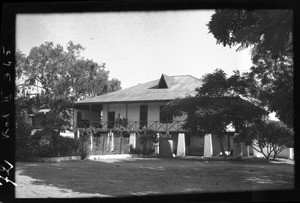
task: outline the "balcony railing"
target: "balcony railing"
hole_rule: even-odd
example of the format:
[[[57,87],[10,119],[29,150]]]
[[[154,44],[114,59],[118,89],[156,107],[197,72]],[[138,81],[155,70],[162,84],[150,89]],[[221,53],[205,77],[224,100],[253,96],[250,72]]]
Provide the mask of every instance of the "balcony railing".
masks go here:
[[[75,123],[76,128],[82,129],[83,128],[87,128],[91,127],[98,128],[105,130],[109,130],[114,128],[123,127],[129,130],[139,130],[141,129],[152,130],[156,132],[168,132],[166,131],[173,132],[179,132],[183,131],[182,126],[184,123],[184,121],[175,121],[171,123],[161,123],[158,121],[147,121],[149,122],[141,121],[128,121],[120,123],[104,121],[98,122],[100,121],[94,121],[82,120],[84,121],[79,121]]]

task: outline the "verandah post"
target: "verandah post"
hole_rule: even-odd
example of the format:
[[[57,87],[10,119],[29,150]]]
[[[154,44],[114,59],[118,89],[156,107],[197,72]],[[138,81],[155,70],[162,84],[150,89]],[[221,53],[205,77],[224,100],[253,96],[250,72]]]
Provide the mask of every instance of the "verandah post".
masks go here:
[[[183,133],[179,133],[178,136],[177,152],[177,156],[185,156],[186,151],[185,140],[185,134]]]
[[[120,134],[120,154],[122,154],[122,134]]]
[[[204,157],[211,157],[213,154],[212,137],[212,135],[210,134],[206,134],[204,138]]]

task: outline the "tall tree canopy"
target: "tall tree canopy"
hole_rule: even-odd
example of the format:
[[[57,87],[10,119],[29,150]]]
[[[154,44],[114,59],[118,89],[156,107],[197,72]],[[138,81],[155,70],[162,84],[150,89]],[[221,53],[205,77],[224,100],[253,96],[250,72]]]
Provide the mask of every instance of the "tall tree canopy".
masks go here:
[[[290,127],[293,127],[293,70],[294,66],[293,61],[293,11],[284,9],[278,10],[242,10],[225,9],[221,10],[216,10],[208,24],[209,32],[213,34],[219,44],[226,46],[232,46],[239,45],[237,51],[247,47],[251,47],[252,58],[253,66],[249,72],[248,77],[258,81],[257,86],[258,91],[256,97],[271,111],[275,111],[278,118]]]
[[[266,55],[270,55],[274,58],[278,58],[280,56],[285,56],[293,53],[293,10],[275,10],[277,9],[269,10],[245,10],[223,9],[221,10],[216,10],[212,16],[211,21],[207,24],[210,32],[217,39],[217,43],[221,43],[225,46],[229,46],[240,45],[240,48],[252,46],[252,55],[254,61]]]
[[[33,47],[27,57],[18,50],[16,54],[16,67],[17,77],[21,82],[18,86],[17,91],[21,97],[26,97],[26,87],[34,87],[39,93],[34,98],[29,100],[36,109],[43,108],[51,109],[50,114],[52,113],[53,120],[63,117],[67,118],[68,116],[67,110],[71,107],[73,101],[81,100],[88,97],[92,97],[121,89],[120,85],[120,81],[116,79],[108,80],[109,72],[105,70],[105,63],[100,64],[84,58],[80,56],[81,51],[85,49],[79,44],[74,44],[71,40],[67,45],[67,50],[65,51],[61,45],[55,45],[51,42],[46,42],[38,47]],[[23,75],[23,82],[21,78]]]
[[[120,82],[116,79],[109,81],[108,79],[109,71],[105,71],[105,63],[99,64],[90,60],[80,57],[80,53],[84,48],[79,44],[74,44],[73,42],[69,42],[67,46],[67,51],[64,51],[61,45],[54,46],[52,42],[47,42],[37,47],[32,48],[28,56],[26,57],[19,52],[17,52],[17,69],[19,73],[26,76],[25,84],[37,86],[43,90],[46,95],[63,95],[67,96],[71,94],[76,100],[78,100],[99,95],[120,89]]]
[[[198,94],[194,97],[179,98],[167,104],[166,111],[170,111],[179,116],[186,113],[187,115],[183,128],[190,131],[195,132],[199,135],[203,135],[212,133],[217,135],[221,138],[227,131],[230,126],[234,127],[237,133],[250,123],[255,123],[260,121],[265,116],[269,113],[259,106],[253,104],[251,96],[255,90],[253,83],[256,82],[250,80],[236,71],[235,74],[228,78],[227,77],[223,70],[216,69],[213,73],[207,74],[203,77],[203,85],[197,89]],[[224,147],[220,138],[222,153],[225,157]]]

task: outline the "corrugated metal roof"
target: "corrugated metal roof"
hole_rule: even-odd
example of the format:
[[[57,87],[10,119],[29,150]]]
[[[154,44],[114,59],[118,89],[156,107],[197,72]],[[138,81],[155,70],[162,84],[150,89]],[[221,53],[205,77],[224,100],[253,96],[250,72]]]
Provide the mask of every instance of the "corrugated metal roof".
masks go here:
[[[76,104],[106,103],[134,102],[149,101],[167,101],[172,100],[179,97],[183,98],[189,95],[194,95],[196,88],[201,86],[202,84],[201,80],[189,75],[173,76],[167,76],[163,74],[161,79],[156,80],[141,84],[114,92],[109,93],[91,98],[88,98],[84,100],[76,102]],[[166,81],[169,88],[159,88],[158,86],[159,82],[163,77]]]

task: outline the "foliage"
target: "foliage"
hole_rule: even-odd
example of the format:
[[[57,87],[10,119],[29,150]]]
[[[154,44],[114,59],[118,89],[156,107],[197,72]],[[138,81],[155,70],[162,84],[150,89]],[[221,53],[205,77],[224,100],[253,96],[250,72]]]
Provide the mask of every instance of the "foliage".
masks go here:
[[[28,147],[27,142],[31,133],[32,128],[30,123],[29,122],[29,116],[26,111],[20,111],[19,114],[16,114],[16,129],[15,133],[16,137],[16,159],[19,160],[24,160],[27,158],[30,151]]]
[[[186,113],[187,117],[183,126],[184,129],[194,132],[198,132],[203,135],[211,133],[217,134],[221,134],[225,132],[228,125],[232,125],[237,128],[239,128],[245,123],[251,123],[267,114],[265,110],[260,108],[245,99],[251,100],[249,92],[254,91],[249,83],[240,76],[238,72],[231,77],[227,78],[225,73],[221,70],[215,70],[213,73],[205,75],[203,78],[203,86],[197,89],[198,93],[195,97],[190,96],[182,99],[178,98],[167,104],[167,110],[174,113],[176,115],[180,116]]]
[[[282,9],[278,10],[273,9],[271,10],[243,10],[224,9],[220,10],[216,10],[207,26],[216,39],[217,43],[221,43],[225,46],[230,46],[240,45],[237,51],[242,50],[247,47],[253,47],[251,48],[253,66],[248,74],[248,78],[257,81],[257,93],[253,95],[256,98],[271,111],[275,111],[278,118],[290,127],[294,127],[293,120],[293,70],[294,66],[293,61],[293,10]]]
[[[294,100],[293,93],[294,89],[293,66],[294,68],[293,61],[289,58],[282,58],[275,63],[272,59],[268,58],[259,61],[256,66],[253,66],[248,77],[259,82],[259,85],[256,86],[258,92],[257,97],[261,102],[261,104],[267,107],[271,111],[275,111],[278,118],[290,127],[293,128],[294,126],[294,118],[293,120],[294,112]]]
[[[80,44],[74,44],[71,40],[67,45],[67,51],[65,51],[61,45],[55,45],[51,42],[46,42],[38,47],[33,47],[27,57],[17,52],[17,70],[27,77],[25,84],[31,84],[29,85],[39,86],[48,96],[52,95],[54,97],[64,95],[68,97],[73,96],[76,100],[99,95],[120,89],[120,82],[116,79],[109,81],[108,78],[109,71],[105,71],[105,63],[100,64],[79,56],[84,49]]]
[[[131,144],[129,147],[130,147],[130,154],[142,154],[142,150],[138,148],[133,148]]]
[[[80,52],[85,49],[79,44],[74,44],[72,41],[67,44],[66,52],[61,45],[55,45],[51,42],[46,42],[38,47],[32,48],[28,56],[24,55],[19,51],[16,52],[16,71],[17,81],[16,114],[19,119],[16,120],[17,130],[18,156],[55,156],[75,154],[78,143],[70,138],[64,138],[59,136],[54,132],[58,132],[65,127],[69,125],[68,121],[71,114],[70,110],[73,106],[74,101],[103,94],[112,91],[120,90],[120,82],[116,79],[108,80],[109,71],[105,71],[105,63],[100,64],[80,57]],[[31,124],[24,124],[30,119],[26,118],[22,118],[20,112],[23,111],[34,115],[39,124],[38,128],[42,129],[42,131],[38,131],[35,135],[29,136],[32,129]],[[39,113],[40,109],[49,109],[48,113]],[[44,139],[48,144],[40,145]],[[86,153],[82,148],[81,153]]]
[[[29,113],[33,113],[34,109],[32,104],[36,104],[35,103],[36,98],[29,98],[26,97],[22,98],[17,98],[15,103],[16,109],[16,158],[19,160],[25,160],[32,156],[45,157],[68,156],[73,155],[77,155],[77,151],[78,147],[77,141],[71,138],[63,137],[59,135],[58,131],[53,130],[53,125],[57,125],[56,121],[52,118],[43,114],[43,113],[39,116],[40,122],[44,127],[42,130],[33,131],[33,127],[29,117]]]
[[[42,109],[50,109],[48,115],[52,121],[58,122],[53,126],[56,130],[61,128],[61,122],[70,118],[70,114],[69,109],[71,108],[74,101],[103,94],[120,89],[120,82],[116,79],[109,81],[108,78],[109,71],[105,71],[105,63],[100,64],[80,57],[81,51],[85,49],[79,44],[74,44],[71,40],[67,45],[67,50],[65,51],[61,45],[55,45],[51,42],[46,42],[38,47],[33,47],[27,57],[18,50],[16,54],[16,65],[17,79],[20,79],[21,75],[25,77],[25,81],[18,81],[17,87],[18,97],[20,98],[29,97],[28,92],[28,88],[35,88],[36,91],[35,96],[36,99],[33,104],[37,110]]]
[[[86,132],[83,132],[79,139],[78,138],[79,146],[79,153],[81,157],[81,159],[85,159],[89,154],[90,150],[89,144],[90,138],[90,134]]]
[[[65,137],[59,136],[58,132],[50,134],[50,132],[48,131],[42,130],[38,130],[30,136],[26,142],[26,146],[27,145],[29,150],[28,151],[27,157],[33,156],[34,157],[52,157],[69,156],[73,156],[78,154],[78,145],[77,141],[72,138]]]
[[[240,45],[239,49],[242,49],[246,47],[253,46],[252,51],[252,58],[254,62],[258,59],[266,55],[270,55],[272,58],[276,58],[292,53],[293,45],[293,37],[292,33],[293,29],[293,11],[284,9],[276,10],[277,9],[267,10],[268,9],[260,10],[249,10],[219,9],[212,15],[211,20],[207,25],[209,29],[209,32],[213,34],[217,41],[217,43],[221,43],[225,46],[234,46],[238,44]]]
[[[167,104],[167,110],[178,116],[185,114],[188,115],[182,128],[192,132],[197,132],[198,135],[203,136],[206,134],[215,134],[219,136],[223,156],[225,157],[225,153],[222,140],[223,133],[226,133],[228,127],[233,126],[237,132],[242,129],[242,126],[256,121],[267,115],[267,112],[259,106],[253,104],[258,103],[251,96],[255,90],[253,87],[254,81],[249,79],[245,76],[241,76],[237,70],[232,77],[227,78],[223,70],[215,70],[212,74],[206,74],[203,78],[203,85],[197,89],[198,94],[194,97],[190,96],[182,99],[178,98]]]
[[[239,140],[246,140],[246,142],[249,146],[252,142],[253,143],[252,147],[257,151],[263,154],[266,159],[269,159],[273,153],[273,159],[275,160],[278,154],[283,150],[288,147],[293,147],[293,131],[280,121],[275,121],[267,120],[262,122],[261,122],[245,127],[242,133],[241,133],[234,139]]]

